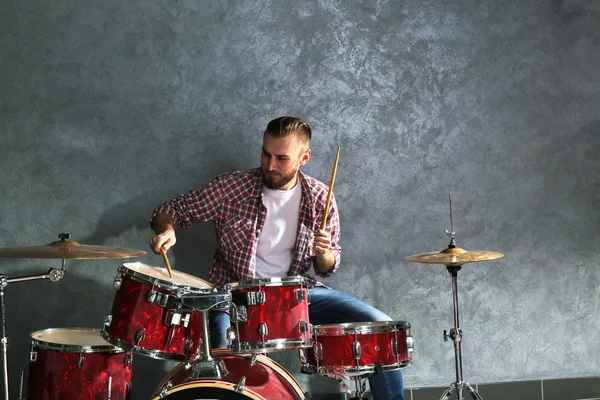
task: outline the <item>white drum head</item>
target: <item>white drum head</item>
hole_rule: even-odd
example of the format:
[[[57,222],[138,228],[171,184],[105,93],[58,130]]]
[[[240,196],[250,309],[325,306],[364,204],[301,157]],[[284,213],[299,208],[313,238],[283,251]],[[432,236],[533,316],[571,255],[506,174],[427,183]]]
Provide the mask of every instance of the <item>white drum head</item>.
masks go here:
[[[123,267],[142,275],[162,281],[171,283],[175,285],[180,286],[202,289],[210,289],[214,287],[208,282],[185,273],[176,270],[172,270],[173,278],[170,277],[167,269],[165,268],[148,265],[140,262],[134,262],[132,263],[124,263]]]
[[[32,344],[39,348],[62,351],[72,352],[116,351],[121,353],[123,350],[111,344],[102,338],[100,329],[86,328],[52,328],[34,332],[30,335]]]

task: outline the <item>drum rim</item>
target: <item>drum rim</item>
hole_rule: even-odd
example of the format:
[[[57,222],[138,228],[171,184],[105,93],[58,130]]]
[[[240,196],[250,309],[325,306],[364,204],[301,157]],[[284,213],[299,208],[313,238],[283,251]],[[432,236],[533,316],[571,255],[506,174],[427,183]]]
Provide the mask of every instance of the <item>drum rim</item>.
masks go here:
[[[371,364],[369,365],[358,366],[354,365],[338,366],[333,367],[331,366],[320,366],[318,367],[309,363],[301,363],[301,372],[307,374],[317,374],[338,377],[345,379],[351,379],[360,376],[375,374],[377,371],[377,367]],[[408,360],[395,362],[393,363],[381,364],[381,371],[391,371],[406,368],[412,364],[412,358],[410,355]]]
[[[74,327],[69,327],[65,328],[50,328],[33,332],[30,335],[31,346],[35,347],[36,349],[49,350],[71,353],[110,353],[114,354],[127,352],[125,350],[109,342],[101,345],[86,345],[64,344],[56,343],[41,339],[34,338],[34,335],[44,333],[49,333],[61,331],[79,331],[96,332],[102,339],[106,340],[101,333],[101,330],[96,328]]]
[[[346,336],[352,334],[364,334],[385,333],[397,331],[405,331],[411,329],[411,324],[406,321],[375,321],[371,322],[357,322],[333,324],[315,325],[312,326],[313,334],[317,336],[320,334],[332,336]],[[343,329],[340,334],[339,329]]]
[[[240,281],[232,282],[228,284],[232,291],[258,287],[261,286],[284,286],[296,284],[303,284],[308,285],[309,281],[307,277],[301,276],[288,276],[277,278],[278,277],[267,278],[263,278],[248,280],[244,280]]]
[[[249,341],[239,342],[239,345],[232,344],[228,348],[231,353],[236,355],[253,354],[258,354],[282,351],[291,350],[309,349],[313,346],[312,338],[306,339],[301,339],[298,338],[294,339],[276,339],[266,340],[262,347],[263,342],[257,341]]]
[[[129,277],[137,281],[150,284],[164,290],[172,292],[178,295],[188,293],[200,294],[207,293],[212,293],[215,289],[214,285],[197,277],[180,271],[176,271],[177,273],[202,282],[210,286],[209,288],[202,288],[185,284],[179,284],[159,278],[150,276],[129,267],[135,265],[142,265],[157,269],[161,269],[163,268],[139,262],[131,262],[129,263],[123,263],[119,269],[119,273],[124,277]],[[183,289],[184,293],[178,293]]]
[[[185,361],[188,357],[179,353],[156,350],[134,345],[112,335],[107,332],[106,327],[101,330],[101,336],[107,341],[117,347],[123,349],[125,351],[149,357],[154,359],[166,361]]]

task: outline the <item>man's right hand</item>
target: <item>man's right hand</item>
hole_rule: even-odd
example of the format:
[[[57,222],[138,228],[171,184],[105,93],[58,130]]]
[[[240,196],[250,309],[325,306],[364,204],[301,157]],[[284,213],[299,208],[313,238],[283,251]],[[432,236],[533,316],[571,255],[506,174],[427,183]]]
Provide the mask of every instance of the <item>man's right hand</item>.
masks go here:
[[[167,230],[153,237],[150,241],[150,247],[155,254],[161,254],[161,249],[166,251],[170,249],[176,243],[176,239],[175,230],[172,228],[168,228]]]
[[[152,226],[156,234],[149,242],[151,250],[155,253],[160,254],[162,249],[166,251],[176,244],[176,237],[172,217],[166,213],[160,213],[153,219]]]

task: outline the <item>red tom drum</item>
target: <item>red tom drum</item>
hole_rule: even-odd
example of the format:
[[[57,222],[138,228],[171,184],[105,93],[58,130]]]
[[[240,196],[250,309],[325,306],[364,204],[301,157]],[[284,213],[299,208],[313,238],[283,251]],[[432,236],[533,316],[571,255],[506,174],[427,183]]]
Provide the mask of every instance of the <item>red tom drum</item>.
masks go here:
[[[385,321],[383,322],[366,322],[320,325],[313,325],[313,344],[311,348],[301,353],[302,362],[301,371],[305,373],[315,373],[333,377],[351,378],[373,374],[377,372],[397,369],[406,367],[411,364],[414,345],[413,339],[410,333],[410,324],[403,321]]]
[[[232,307],[230,311],[231,325],[229,329],[230,351],[237,354],[254,353],[261,353],[306,348],[312,344],[310,330],[308,304],[309,303],[308,280],[300,276],[278,278],[267,278],[235,282],[230,285]]]
[[[130,398],[132,375],[132,354],[108,343],[100,336],[100,329],[74,328],[40,330],[31,334],[31,347],[27,399],[32,400],[125,400]]]
[[[193,357],[200,351],[203,338],[201,313],[183,305],[183,299],[190,296],[208,296],[214,292],[212,285],[200,279],[172,269],[173,278],[169,277],[167,269],[136,263],[124,263],[115,279],[116,292],[111,314],[106,316],[102,336],[109,342],[126,350],[158,359],[169,360],[182,360]]]
[[[226,371],[225,376],[221,378],[198,379],[195,375],[200,368],[201,359],[197,359],[190,363],[181,363],[170,372],[156,390],[153,396],[153,400],[165,399],[172,400],[193,400],[206,399],[239,400],[247,399],[262,400],[301,400],[306,398],[305,392],[293,376],[280,365],[268,357],[261,355],[240,355],[232,354],[224,349],[219,349],[213,352],[213,357],[224,362]]]

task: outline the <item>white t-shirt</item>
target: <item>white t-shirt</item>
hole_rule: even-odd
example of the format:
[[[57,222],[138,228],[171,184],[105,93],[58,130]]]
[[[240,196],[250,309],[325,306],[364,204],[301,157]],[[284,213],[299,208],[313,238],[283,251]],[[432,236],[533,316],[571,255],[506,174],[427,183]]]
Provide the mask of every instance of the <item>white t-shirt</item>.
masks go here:
[[[256,262],[256,276],[264,278],[271,277],[285,277],[290,267],[295,248],[299,220],[301,196],[301,184],[298,183],[292,190],[275,190],[264,188],[262,194],[264,204],[267,210],[266,219],[263,229],[260,233],[257,247]]]

